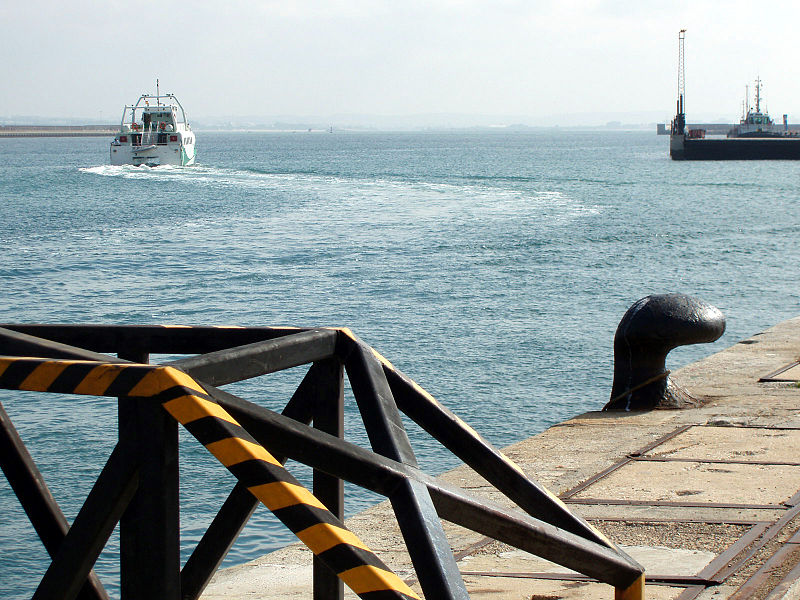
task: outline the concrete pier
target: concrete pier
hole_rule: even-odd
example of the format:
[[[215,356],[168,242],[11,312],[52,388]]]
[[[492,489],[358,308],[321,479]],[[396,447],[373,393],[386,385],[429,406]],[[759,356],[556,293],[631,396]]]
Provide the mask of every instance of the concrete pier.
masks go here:
[[[10,125],[6,126],[0,126],[0,138],[17,137],[114,137],[119,131],[119,126],[109,125],[53,126],[21,125]]]
[[[672,373],[673,379],[703,402],[698,408],[641,412],[588,412],[504,450],[528,475],[550,489],[647,568],[646,598],[662,600],[775,600],[800,598],[800,366],[794,366],[800,358],[800,316]],[[537,600],[613,598],[615,590],[538,558],[446,523],[446,530],[472,599]],[[296,543],[251,562],[218,572],[202,597],[207,600],[311,598],[311,552]],[[384,502],[348,520],[348,526],[422,596],[389,504]],[[442,479],[503,504],[503,496],[470,469],[461,467],[442,475]]]

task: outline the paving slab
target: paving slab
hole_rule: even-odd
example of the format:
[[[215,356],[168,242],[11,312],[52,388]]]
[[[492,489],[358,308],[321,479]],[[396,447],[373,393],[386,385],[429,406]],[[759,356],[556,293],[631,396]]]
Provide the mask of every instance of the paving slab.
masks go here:
[[[575,495],[574,498],[584,500],[588,498],[657,502],[685,502],[713,504],[768,505],[779,506],[794,496],[800,486],[800,466],[753,464],[755,465],[693,462],[674,462],[632,461]],[[748,484],[742,485],[745,480]]]
[[[788,430],[769,427],[733,427],[717,424],[695,426],[648,452],[647,456],[676,459],[744,461],[753,463],[760,462],[776,463],[788,460],[800,465],[800,430]]]
[[[638,505],[610,505],[593,503],[585,504],[577,500],[568,503],[571,509],[585,518],[595,521],[611,518],[636,522],[668,522],[679,518],[684,522],[690,522],[694,521],[712,523],[721,522],[734,524],[739,523],[751,524],[761,522],[772,522],[780,518],[785,512],[785,507],[753,508],[743,508],[739,507],[727,508],[696,506],[692,507],[690,516],[687,516],[685,508],[670,506]]]
[[[614,596],[609,593],[609,587],[601,584],[582,581],[564,581],[544,580],[520,577],[486,576],[465,575],[464,579],[472,600],[487,600],[501,598],[508,600],[608,600]],[[676,600],[685,589],[681,587],[653,585],[648,588],[648,600]]]
[[[491,547],[482,549],[462,559],[459,563],[463,573],[488,572],[500,575],[504,573],[551,574],[564,574],[579,575],[576,572],[525,552],[496,542]],[[634,546],[620,545],[623,550],[646,568],[648,572],[664,575],[685,576],[695,576],[716,557],[717,553],[707,550],[680,548],[671,548],[660,546]]]

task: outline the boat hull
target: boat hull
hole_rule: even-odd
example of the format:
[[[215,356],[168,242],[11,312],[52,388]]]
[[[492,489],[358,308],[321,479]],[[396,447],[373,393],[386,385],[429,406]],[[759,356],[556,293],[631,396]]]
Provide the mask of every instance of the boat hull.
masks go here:
[[[670,157],[675,160],[800,160],[800,138],[796,137],[728,138],[718,138],[688,139],[681,135],[672,135],[670,143]]]
[[[193,145],[191,147],[170,145],[161,145],[137,148],[136,146],[126,145],[112,145],[110,151],[110,165],[132,165],[137,166],[141,165],[154,166],[162,165],[187,166],[194,164],[195,160],[195,153]]]

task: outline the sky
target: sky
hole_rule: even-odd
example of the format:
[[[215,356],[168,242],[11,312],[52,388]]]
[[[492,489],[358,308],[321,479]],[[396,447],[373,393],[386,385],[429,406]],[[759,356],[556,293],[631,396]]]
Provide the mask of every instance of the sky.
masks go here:
[[[800,123],[800,79],[796,75],[800,3],[793,1],[623,0],[279,0],[163,2],[12,0],[0,5],[0,118],[24,115],[83,118],[90,122],[117,122],[124,104],[132,104],[142,92],[154,92],[157,77],[162,91],[176,93],[191,118],[278,116],[387,115],[405,117],[424,115],[475,115],[502,124],[606,117],[613,114],[654,121],[674,115],[677,83],[678,30],[686,28],[686,103],[688,120],[738,119],[746,86],[760,75],[768,108],[776,118],[786,111]]]

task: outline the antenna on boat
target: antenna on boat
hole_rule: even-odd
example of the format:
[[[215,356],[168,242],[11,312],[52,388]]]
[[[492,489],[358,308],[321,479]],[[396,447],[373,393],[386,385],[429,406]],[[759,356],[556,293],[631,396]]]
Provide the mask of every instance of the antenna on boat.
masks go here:
[[[755,94],[756,108],[756,112],[760,114],[760,94],[761,86],[760,75],[755,81],[756,85]]]
[[[746,85],[746,93],[745,97],[746,107],[746,111],[745,115],[749,114],[750,110],[749,99],[749,85]]]
[[[160,106],[160,97],[159,84],[159,80],[157,77],[157,106]]]

